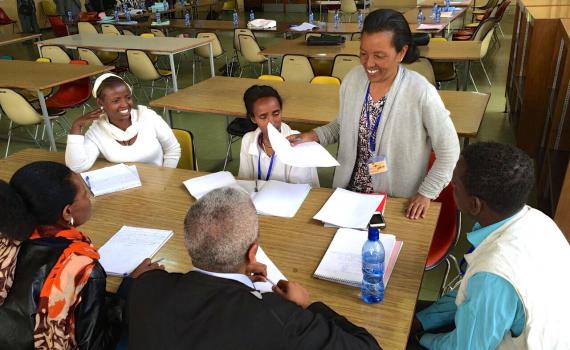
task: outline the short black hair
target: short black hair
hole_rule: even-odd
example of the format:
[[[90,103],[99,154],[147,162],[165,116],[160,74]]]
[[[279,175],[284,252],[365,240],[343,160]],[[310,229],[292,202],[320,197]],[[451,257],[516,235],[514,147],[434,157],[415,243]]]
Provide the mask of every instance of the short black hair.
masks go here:
[[[393,37],[392,44],[398,53],[405,47],[403,46],[408,46],[407,52],[402,61],[404,63],[412,63],[419,59],[419,51],[413,40],[409,24],[405,18],[400,12],[390,9],[380,9],[371,12],[365,19],[363,25],[362,34],[371,34],[381,32],[393,32]]]
[[[258,99],[269,97],[273,97],[277,99],[281,108],[282,108],[282,99],[278,92],[272,87],[267,85],[253,85],[246,90],[243,97],[244,102],[246,109],[247,116],[251,119],[253,119],[253,107],[255,103]]]
[[[33,231],[36,225],[34,217],[29,212],[22,198],[9,184],[4,181],[0,180],[0,237],[4,237],[13,240],[22,241],[28,238]]]
[[[113,88],[117,86],[123,85],[127,87],[129,91],[131,90],[129,86],[122,78],[114,76],[109,76],[109,77],[103,80],[99,86],[96,92],[97,99],[98,98],[103,98],[103,91],[108,88]]]
[[[35,218],[37,225],[52,225],[57,223],[61,216],[62,212],[65,207],[73,202],[78,190],[71,180],[72,171],[66,166],[59,163],[48,161],[37,161],[29,164],[19,169],[11,178],[10,185],[22,198],[28,210]]]
[[[461,180],[468,193],[481,199],[494,211],[498,214],[504,215],[513,213],[522,208],[526,202],[535,182],[533,160],[521,150],[513,146],[494,142],[481,142],[467,146],[461,154],[466,166],[466,172]]]

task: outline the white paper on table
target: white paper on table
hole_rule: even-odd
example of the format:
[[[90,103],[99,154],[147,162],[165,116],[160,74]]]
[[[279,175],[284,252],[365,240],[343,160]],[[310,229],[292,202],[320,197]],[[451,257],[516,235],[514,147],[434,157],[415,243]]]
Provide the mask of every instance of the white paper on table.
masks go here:
[[[294,184],[282,182],[281,181],[269,180],[264,185],[252,198],[254,204],[256,209],[259,214],[267,215],[290,218],[294,217],[296,213],[304,201],[310,190],[311,186],[308,184]]]
[[[453,16],[453,11],[448,11],[450,12],[441,12],[441,14],[440,14],[442,18],[449,18]]]
[[[289,27],[294,31],[310,31],[315,28],[317,28],[317,26],[316,25],[305,22],[300,25],[294,26]]]
[[[248,25],[249,28],[253,28],[266,29],[275,28],[276,26],[276,22],[275,20],[261,19],[256,19],[254,20],[249,22]]]
[[[81,176],[95,197],[98,196],[124,190],[142,186],[135,164],[128,166],[122,163],[99,169],[81,173]]]
[[[339,166],[338,162],[326,149],[316,142],[306,142],[293,147],[288,140],[270,123],[267,126],[269,139],[277,157],[284,163],[291,166],[302,167],[324,167]]]
[[[255,180],[236,180],[236,181],[240,187],[246,191],[250,196],[253,201],[253,197],[254,198],[258,191],[260,191],[263,187],[266,182],[267,181],[261,180],[257,180],[257,187],[258,190],[256,193],[255,188]]]
[[[349,191],[338,187],[321,209],[313,218],[320,221],[340,227],[360,229],[366,229],[367,226],[372,216],[378,207],[379,203],[383,200],[384,195],[380,194],[363,194]]]
[[[417,27],[418,30],[442,30],[445,26],[445,24],[435,24],[421,23],[423,24],[419,24]]]
[[[152,257],[166,242],[173,234],[174,231],[124,226],[111,237],[98,251],[100,255],[100,263],[108,275],[121,275],[130,274],[144,259]]]
[[[227,171],[222,171],[190,179],[183,182],[184,185],[190,193],[193,196],[197,199],[199,199],[206,194],[211,191],[223,187],[232,187],[241,190],[245,190],[240,186],[239,186],[233,175]]]
[[[259,245],[256,257],[257,262],[265,264],[267,268],[267,277],[271,282],[255,282],[254,285],[256,289],[263,293],[272,291],[272,282],[277,284],[281,280],[288,280],[267,255]]]

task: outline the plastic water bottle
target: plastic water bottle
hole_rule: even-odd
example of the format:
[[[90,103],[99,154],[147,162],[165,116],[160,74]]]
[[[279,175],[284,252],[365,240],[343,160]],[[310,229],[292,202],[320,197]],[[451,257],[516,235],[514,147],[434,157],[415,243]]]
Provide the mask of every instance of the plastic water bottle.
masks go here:
[[[156,11],[155,14],[155,22],[158,24],[162,23],[161,22],[161,16],[159,11]]]
[[[144,11],[146,10],[146,8],[145,1],[141,1],[139,4],[139,8]]]
[[[165,0],[163,3],[164,3],[164,11],[168,11],[169,9],[169,2]]]
[[[68,10],[67,13],[67,18],[69,23],[73,23],[73,14],[71,10]]]
[[[255,20],[255,15],[253,10],[250,10],[249,16],[249,20],[250,22],[254,20]]]
[[[314,15],[312,11],[309,12],[309,17],[308,19],[310,24],[314,24]]]
[[[239,16],[237,10],[234,9],[233,14],[233,23],[234,29],[237,28],[238,28],[239,22]]]
[[[184,23],[186,27],[190,27],[191,25],[191,19],[189,11],[186,8],[184,16]]]
[[[358,25],[358,29],[362,31],[364,19],[364,15],[362,11],[360,10],[359,9],[357,17]]]
[[[434,3],[433,8],[432,6],[432,11],[431,18],[435,18],[437,11],[438,11],[438,7],[437,3]]]
[[[336,10],[333,18],[334,23],[334,27],[337,28],[339,27],[340,21],[340,15],[338,11],[339,10]]]
[[[132,21],[131,20],[131,15],[127,4],[125,3],[123,8],[124,10],[125,15],[127,23],[128,22]]]
[[[436,23],[440,23],[441,19],[441,8],[438,8],[435,14],[434,22]]]
[[[114,14],[114,20],[115,22],[119,22],[119,7],[117,7],[119,6],[115,7]]]
[[[420,8],[418,12],[417,19],[417,24],[421,24],[423,23],[425,19],[425,15],[423,13],[422,9]]]
[[[383,280],[385,252],[382,244],[379,239],[379,232],[378,228],[369,227],[368,234],[368,239],[363,246],[362,251],[362,266],[363,278],[361,288],[361,297],[364,302],[370,304],[378,303],[382,301],[384,297],[384,284]]]

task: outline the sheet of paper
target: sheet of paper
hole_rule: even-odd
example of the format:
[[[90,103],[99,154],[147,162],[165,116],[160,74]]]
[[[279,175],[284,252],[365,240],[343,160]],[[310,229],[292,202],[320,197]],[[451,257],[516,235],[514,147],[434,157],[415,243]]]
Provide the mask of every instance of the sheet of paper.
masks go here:
[[[122,163],[111,166],[91,171],[81,173],[83,180],[92,192],[94,196],[98,196],[119,191],[142,186],[137,169],[135,165],[128,166]]]
[[[339,166],[338,162],[326,149],[316,142],[308,142],[295,146],[291,146],[290,142],[270,123],[267,126],[269,139],[277,157],[284,163],[292,166],[301,167],[322,167]]]
[[[448,11],[450,12],[441,12],[441,18],[449,18],[453,16],[453,11]]]
[[[252,199],[258,213],[268,215],[291,218],[295,216],[296,213],[304,201],[310,190],[310,185],[306,184],[294,184],[282,182],[281,181],[269,180],[264,185]]]
[[[434,24],[422,23],[417,26],[417,29],[422,30],[442,30],[445,26],[445,24]]]
[[[313,218],[317,220],[340,227],[362,229],[366,228],[373,214],[384,197],[384,195],[378,194],[363,194],[349,191],[338,187],[321,209]]]
[[[310,31],[315,28],[317,28],[317,26],[316,25],[305,22],[300,25],[289,27],[293,30],[296,31]]]
[[[281,280],[288,280],[283,274],[266,254],[261,247],[259,247],[256,256],[257,261],[266,265],[267,267],[267,276],[273,283],[277,283]],[[257,290],[263,293],[272,291],[272,286],[273,286],[271,282],[255,282],[254,284]]]
[[[190,193],[193,196],[197,199],[199,199],[206,194],[211,191],[215,189],[228,186],[241,190],[244,190],[238,184],[233,176],[230,172],[226,171],[222,171],[190,179],[183,182],[184,185]]]
[[[261,19],[256,19],[248,23],[248,27],[253,28],[267,29],[276,27],[276,22],[275,20]]]
[[[315,272],[315,276],[328,280],[332,280],[359,287],[362,280],[362,247],[368,238],[368,231],[340,228],[336,233],[324,256]],[[381,234],[380,239],[385,251],[385,257],[384,265],[385,267],[384,282],[386,285],[392,271],[387,269],[388,265],[393,269],[393,265],[389,265],[396,242],[396,237],[391,234]]]
[[[253,199],[259,190],[260,191],[263,187],[266,182],[266,181],[262,180],[258,180],[257,183],[257,192],[255,190],[255,180],[236,180],[239,186],[247,192],[253,200]]]
[[[99,262],[109,275],[121,275],[129,274],[146,258],[151,258],[166,242],[173,234],[173,231],[124,226],[99,249],[100,258]]]

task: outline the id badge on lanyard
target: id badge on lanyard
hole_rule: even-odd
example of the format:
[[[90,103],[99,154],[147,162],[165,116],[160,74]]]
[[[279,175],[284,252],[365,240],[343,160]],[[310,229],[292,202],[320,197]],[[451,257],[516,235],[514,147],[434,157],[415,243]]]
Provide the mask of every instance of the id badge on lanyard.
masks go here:
[[[369,147],[371,156],[367,163],[368,169],[370,175],[375,175],[383,173],[389,170],[388,169],[385,155],[376,155],[376,135],[380,122],[381,122],[383,110],[381,111],[375,122],[370,133],[369,140]],[[371,128],[370,117],[368,107],[368,98],[370,90],[370,84],[369,82],[365,98],[364,104],[365,114],[366,112],[367,129]]]

